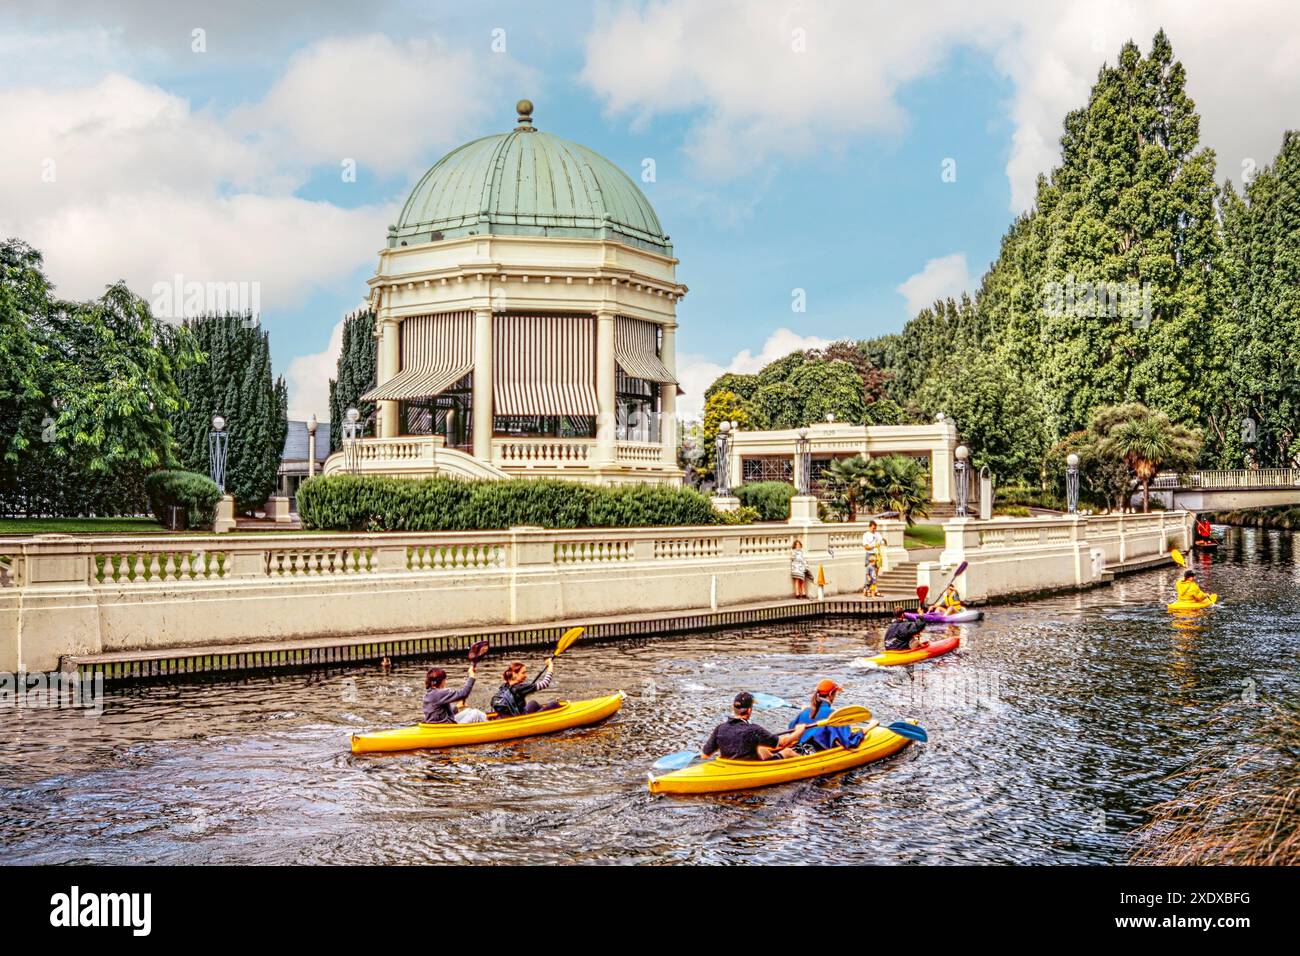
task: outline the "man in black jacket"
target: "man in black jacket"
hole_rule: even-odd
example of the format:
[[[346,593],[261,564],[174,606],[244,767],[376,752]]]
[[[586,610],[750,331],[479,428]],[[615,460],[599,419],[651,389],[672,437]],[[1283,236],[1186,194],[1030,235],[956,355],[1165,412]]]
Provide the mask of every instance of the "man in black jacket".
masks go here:
[[[922,619],[926,609],[922,606],[918,608],[917,619],[913,621],[906,620],[903,609],[896,610],[894,620],[888,627],[885,633],[885,651],[896,651],[913,649],[923,643],[920,636],[926,627],[926,622]]]

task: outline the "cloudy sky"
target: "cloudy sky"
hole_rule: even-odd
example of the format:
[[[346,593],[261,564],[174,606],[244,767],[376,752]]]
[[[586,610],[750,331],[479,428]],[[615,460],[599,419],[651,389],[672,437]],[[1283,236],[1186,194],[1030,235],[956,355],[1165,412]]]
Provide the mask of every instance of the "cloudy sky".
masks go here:
[[[650,3],[276,3],[228,0],[222,3],[8,2],[0,13],[0,235],[21,237],[40,249],[61,295],[86,299],[119,277],[144,296],[172,280],[256,283],[277,369],[289,377],[292,414],[326,416],[326,381],[334,367],[341,317],[360,302],[386,232],[414,181],[445,152],[468,139],[511,128],[517,98],[533,98],[537,126],[597,149],[638,179],[644,158],[655,159],[656,181],[643,185],[682,259],[678,276],[692,289],[680,307],[679,359],[691,408],[708,382],[724,369],[750,371],[797,347],[891,331],[932,299],[973,288],[1012,216],[1031,203],[1035,177],[1055,164],[1062,115],[1083,103],[1096,72],[1131,37],[1145,49],[1158,26],[1167,29],[1203,118],[1202,139],[1218,152],[1220,180],[1271,160],[1288,125],[1300,125],[1300,20],[1287,0],[1114,2],[1095,0],[895,3],[767,0],[666,0]]]

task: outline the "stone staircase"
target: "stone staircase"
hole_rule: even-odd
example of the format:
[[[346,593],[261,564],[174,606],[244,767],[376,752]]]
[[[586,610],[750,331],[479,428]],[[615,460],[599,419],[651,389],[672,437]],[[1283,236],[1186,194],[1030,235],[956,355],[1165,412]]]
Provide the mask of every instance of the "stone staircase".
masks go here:
[[[878,576],[879,596],[888,598],[905,597],[915,598],[916,580],[916,567],[914,563],[909,562],[899,565],[893,566]]]

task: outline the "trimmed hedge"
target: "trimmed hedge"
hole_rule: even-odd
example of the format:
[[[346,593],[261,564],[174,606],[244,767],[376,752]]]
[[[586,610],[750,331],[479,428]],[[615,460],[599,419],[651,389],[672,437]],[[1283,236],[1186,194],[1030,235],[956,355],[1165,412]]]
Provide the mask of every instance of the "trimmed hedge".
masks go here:
[[[741,503],[756,510],[763,521],[786,521],[790,516],[790,501],[797,493],[797,489],[793,484],[779,481],[763,481],[739,485],[733,492]]]
[[[297,491],[297,506],[304,528],[318,530],[375,531],[451,531],[505,529],[516,525],[555,528],[713,525],[723,522],[704,495],[689,489],[647,485],[607,487],[550,479],[469,480],[443,477],[412,479],[377,476],[335,475],[315,477],[303,483]]]
[[[198,473],[180,470],[161,470],[149,474],[145,479],[144,485],[150,508],[159,522],[165,526],[168,522],[170,506],[181,506],[185,508],[186,528],[211,528],[214,522],[216,506],[221,497],[221,489],[208,477]]]

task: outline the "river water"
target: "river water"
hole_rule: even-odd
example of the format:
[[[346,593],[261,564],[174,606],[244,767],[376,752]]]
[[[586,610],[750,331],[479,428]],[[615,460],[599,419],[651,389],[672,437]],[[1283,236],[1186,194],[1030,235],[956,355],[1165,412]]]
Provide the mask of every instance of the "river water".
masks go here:
[[[879,648],[881,624],[846,621],[748,628],[639,642],[578,644],[558,661],[556,690],[575,700],[623,688],[629,695],[620,714],[601,726],[512,743],[441,752],[351,756],[348,735],[418,720],[424,663],[399,664],[387,675],[374,668],[144,686],[110,692],[98,717],[73,709],[9,709],[0,713],[0,845],[4,863],[839,862],[890,863],[1112,863],[1126,860],[1146,807],[1174,792],[1173,774],[1210,741],[1248,741],[1264,715],[1258,702],[1297,697],[1300,679],[1300,577],[1289,532],[1226,528],[1225,546],[1213,560],[1196,557],[1204,588],[1221,594],[1221,606],[1193,617],[1173,618],[1163,606],[1171,596],[1174,568],[1141,573],[1092,591],[992,607],[983,623],[963,626],[963,650],[912,668],[866,669],[854,661]],[[697,744],[724,715],[736,690],[765,691],[799,703],[822,676],[847,685],[839,703],[865,703],[883,720],[917,717],[930,733],[930,743],[844,775],[733,795],[655,798],[645,790],[646,769],[661,754]],[[485,706],[504,658],[487,658],[473,703]],[[759,712],[757,722],[783,727],[794,709]]]

